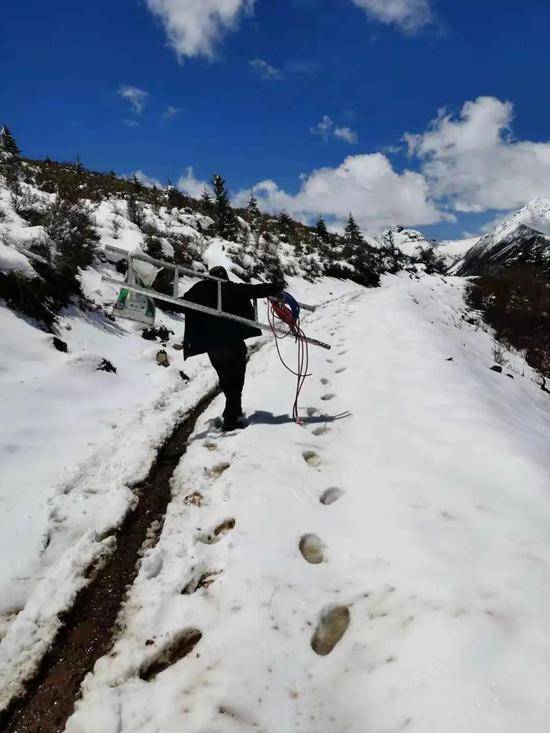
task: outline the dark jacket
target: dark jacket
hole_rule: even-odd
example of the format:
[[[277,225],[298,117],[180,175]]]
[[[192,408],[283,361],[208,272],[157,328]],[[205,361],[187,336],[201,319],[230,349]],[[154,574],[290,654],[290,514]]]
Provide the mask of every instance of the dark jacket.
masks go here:
[[[224,318],[210,315],[184,307],[185,316],[184,359],[219,347],[261,335],[260,329]],[[229,281],[222,283],[222,310],[254,321],[254,309],[250,299],[274,296],[284,288],[283,282],[255,285],[240,284]],[[184,295],[184,300],[217,309],[217,281],[202,280],[190,288]]]

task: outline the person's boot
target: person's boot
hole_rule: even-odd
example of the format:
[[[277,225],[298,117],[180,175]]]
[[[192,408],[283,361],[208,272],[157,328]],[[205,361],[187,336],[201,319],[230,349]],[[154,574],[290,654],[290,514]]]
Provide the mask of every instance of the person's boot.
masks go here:
[[[223,432],[228,432],[245,428],[250,424],[242,412],[238,417],[234,418],[230,418],[228,417],[224,418],[222,428]]]

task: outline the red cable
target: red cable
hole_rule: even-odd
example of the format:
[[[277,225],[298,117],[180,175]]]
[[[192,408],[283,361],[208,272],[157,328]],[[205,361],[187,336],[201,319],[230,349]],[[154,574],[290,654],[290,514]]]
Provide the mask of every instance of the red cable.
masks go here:
[[[297,384],[295,398],[293,406],[293,418],[297,424],[301,424],[299,413],[298,403],[300,394],[306,379],[310,375],[308,371],[309,365],[309,350],[306,337],[300,326],[299,318],[296,322],[292,313],[285,304],[269,299],[268,316],[268,321],[274,336],[278,355],[281,362],[285,368],[297,377]],[[287,365],[282,356],[278,342],[291,335],[294,336],[298,346],[297,355],[297,370],[295,371]],[[276,321],[280,321],[288,327],[288,331],[282,334],[276,330],[278,325]]]

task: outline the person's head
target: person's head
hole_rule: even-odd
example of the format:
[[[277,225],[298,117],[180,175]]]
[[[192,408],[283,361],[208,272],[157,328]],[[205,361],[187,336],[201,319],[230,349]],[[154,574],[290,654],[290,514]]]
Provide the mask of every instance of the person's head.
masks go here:
[[[220,278],[218,279],[230,280],[226,269],[222,266],[215,266],[210,269],[209,274],[213,277]]]

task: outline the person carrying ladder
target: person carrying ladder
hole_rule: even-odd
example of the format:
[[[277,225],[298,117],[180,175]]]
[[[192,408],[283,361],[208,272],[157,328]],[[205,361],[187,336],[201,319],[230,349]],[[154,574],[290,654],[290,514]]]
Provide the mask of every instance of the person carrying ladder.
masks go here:
[[[253,326],[214,316],[184,307],[185,314],[184,359],[204,353],[208,354],[211,363],[217,373],[221,390],[225,396],[226,403],[223,415],[223,431],[230,431],[246,426],[241,403],[246,371],[247,348],[245,343],[246,339],[261,335],[261,330]],[[224,267],[219,266],[211,268],[209,275],[224,281],[221,286],[221,311],[255,321],[254,307],[250,300],[278,296],[286,285],[283,280],[265,284],[251,285],[231,282]],[[201,280],[190,288],[184,295],[185,300],[214,309],[218,307],[218,282],[214,280]]]

